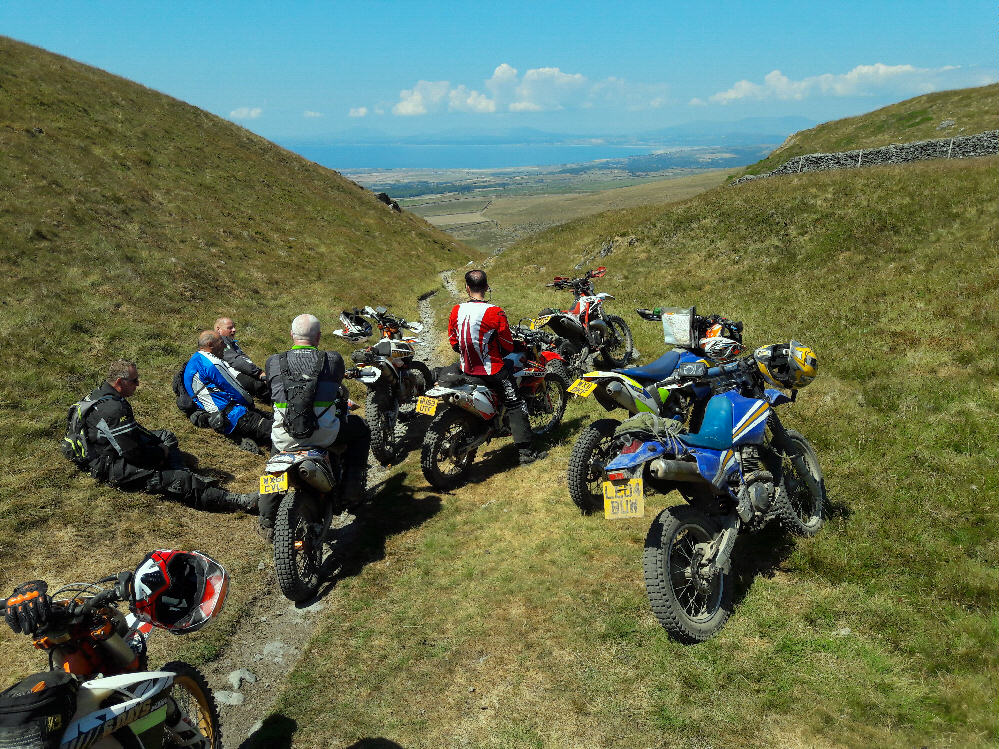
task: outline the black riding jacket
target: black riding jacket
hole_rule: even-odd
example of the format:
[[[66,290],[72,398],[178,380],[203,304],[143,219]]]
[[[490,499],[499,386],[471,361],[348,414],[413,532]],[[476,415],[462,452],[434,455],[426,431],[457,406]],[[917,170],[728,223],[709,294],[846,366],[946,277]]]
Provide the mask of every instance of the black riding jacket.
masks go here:
[[[263,370],[255,364],[252,361],[241,348],[235,338],[229,337],[222,337],[225,347],[222,355],[222,359],[237,371],[251,376],[257,379]]]
[[[110,384],[104,383],[90,394],[91,399],[105,398],[90,409],[85,418],[86,439],[90,450],[91,462],[107,458],[115,459],[120,458],[133,465],[149,468],[159,467],[165,460],[160,438],[136,422],[131,406]]]

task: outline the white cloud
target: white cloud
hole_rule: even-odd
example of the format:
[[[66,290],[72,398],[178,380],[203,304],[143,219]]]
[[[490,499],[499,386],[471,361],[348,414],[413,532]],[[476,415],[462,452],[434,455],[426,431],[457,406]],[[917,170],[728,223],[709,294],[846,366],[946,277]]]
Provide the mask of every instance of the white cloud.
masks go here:
[[[707,106],[707,102],[700,98],[695,97],[688,102],[688,106],[699,107]]]
[[[871,65],[860,65],[843,74],[825,74],[792,80],[777,69],[765,75],[762,84],[742,79],[728,89],[712,95],[710,101],[724,105],[738,100],[800,100],[816,96],[838,97],[857,96],[872,96],[880,94],[914,95],[975,84],[982,77],[957,66],[946,66],[939,68],[918,68],[911,65],[888,65],[878,63]]]
[[[349,116],[353,118],[360,118],[365,117],[368,113],[367,107],[362,106],[360,107],[354,107],[349,110]]]
[[[391,109],[398,116],[418,116],[442,110],[485,114],[502,111],[519,112],[535,112],[598,107],[623,110],[655,109],[667,105],[668,86],[664,84],[638,84],[614,77],[594,82],[582,74],[563,72],[559,67],[541,67],[526,70],[523,75],[509,63],[500,63],[483,85],[484,91],[465,84],[452,85],[447,81],[419,81],[413,88],[401,91],[399,100]]]
[[[435,82],[420,80],[413,89],[400,91],[400,100],[393,108],[393,113],[402,116],[410,116],[426,114],[431,111],[436,111],[448,95],[451,84],[447,81],[439,81]]]
[[[247,107],[240,107],[230,112],[230,118],[238,120],[241,119],[255,119],[260,117],[263,110],[258,107],[253,108]]]
[[[322,113],[309,110],[303,111],[303,117],[308,118],[320,118],[324,116]]]

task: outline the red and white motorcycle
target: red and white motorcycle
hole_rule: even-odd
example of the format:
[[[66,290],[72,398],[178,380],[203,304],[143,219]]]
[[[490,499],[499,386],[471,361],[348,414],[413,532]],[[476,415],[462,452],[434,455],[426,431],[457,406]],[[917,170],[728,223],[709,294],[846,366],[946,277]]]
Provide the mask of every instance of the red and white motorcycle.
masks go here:
[[[454,489],[466,480],[478,448],[492,439],[510,434],[505,405],[498,394],[476,377],[463,374],[456,368],[442,371],[436,384],[417,400],[416,411],[433,417],[425,435],[421,457],[421,466],[425,477],[432,486],[443,491]],[[513,328],[515,351],[504,358],[511,362],[516,385],[526,405],[532,433],[537,436],[551,432],[560,424],[566,407],[568,382],[562,357],[557,353],[543,348],[548,336],[542,332],[519,327]]]
[[[533,329],[547,328],[559,338],[559,352],[566,361],[572,376],[576,377],[595,368],[595,357],[601,355],[610,369],[626,366],[633,356],[633,338],[629,327],[621,317],[606,313],[604,301],[615,297],[607,292],[596,293],[593,286],[593,279],[603,277],[607,268],[602,266],[594,270],[589,270],[581,278],[556,277],[547,287],[572,291],[575,305],[569,310],[544,309],[530,324]]]

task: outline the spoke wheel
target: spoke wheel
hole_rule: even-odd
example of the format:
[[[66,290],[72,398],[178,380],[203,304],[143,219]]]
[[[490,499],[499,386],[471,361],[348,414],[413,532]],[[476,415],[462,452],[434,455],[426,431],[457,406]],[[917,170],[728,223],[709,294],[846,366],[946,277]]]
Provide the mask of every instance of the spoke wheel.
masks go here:
[[[813,537],[823,526],[826,497],[823,476],[816,453],[805,437],[796,431],[786,430],[786,441],[778,450],[781,460],[781,481],[775,497],[775,513],[783,527],[797,535]]]
[[[549,368],[546,372],[542,383],[534,395],[525,399],[531,431],[536,436],[544,435],[554,430],[561,422],[568,400],[567,388],[570,384],[564,372],[564,367],[559,363],[559,367]]]
[[[371,452],[381,464],[387,465],[395,462],[398,457],[400,445],[396,430],[398,411],[395,406],[394,399],[387,393],[377,390],[370,390],[367,396],[365,406],[365,419],[371,435]]]
[[[613,419],[602,419],[594,422],[581,432],[574,445],[569,460],[567,475],[567,485],[571,499],[583,514],[590,514],[603,508],[602,483],[604,479],[604,467],[612,457],[613,435],[620,422]]]
[[[732,587],[728,574],[723,573],[707,576],[700,569],[704,548],[720,532],[711,520],[691,506],[679,506],[666,509],[658,515],[650,528],[646,541],[643,562],[646,590],[654,614],[672,638],[690,644],[710,639],[723,627],[732,610]]]
[[[448,491],[462,485],[466,480],[475,456],[475,449],[468,450],[464,447],[472,438],[474,434],[470,416],[456,408],[449,408],[433,420],[427,429],[421,453],[421,466],[424,476],[431,486],[443,491]]]
[[[187,747],[197,745],[191,740],[200,735],[206,742],[205,746],[209,749],[222,749],[222,739],[219,712],[212,693],[203,675],[193,666],[181,661],[173,661],[164,665],[160,670],[175,673],[171,695],[175,711],[168,711],[164,734],[163,747]]]
[[[614,315],[608,315],[605,320],[610,329],[610,339],[601,348],[601,352],[612,369],[626,366],[633,356],[633,339],[631,331],[627,324],[621,317]]]
[[[320,583],[320,573],[323,551],[323,539],[313,501],[304,492],[296,490],[288,493],[282,500],[278,508],[274,532],[274,552],[276,576],[283,595],[295,602],[306,600],[315,595]]]

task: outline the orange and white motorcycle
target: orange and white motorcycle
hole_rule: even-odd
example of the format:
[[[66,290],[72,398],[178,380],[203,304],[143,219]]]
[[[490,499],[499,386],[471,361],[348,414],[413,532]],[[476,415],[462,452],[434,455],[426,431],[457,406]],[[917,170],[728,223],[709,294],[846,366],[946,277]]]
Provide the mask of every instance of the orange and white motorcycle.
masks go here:
[[[421,455],[421,466],[425,477],[432,486],[443,491],[454,489],[466,481],[478,448],[495,437],[508,436],[510,432],[505,406],[498,394],[476,377],[463,374],[455,368],[441,371],[438,382],[417,401],[416,412],[434,417],[427,429]],[[516,386],[526,405],[532,433],[537,436],[551,432],[561,423],[568,397],[566,391],[569,385],[562,357],[556,352],[543,349],[539,338],[548,334],[520,327],[513,328],[515,351],[504,358],[511,362]]]

